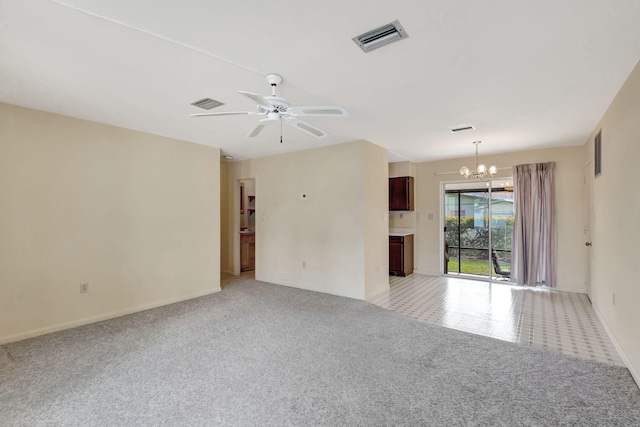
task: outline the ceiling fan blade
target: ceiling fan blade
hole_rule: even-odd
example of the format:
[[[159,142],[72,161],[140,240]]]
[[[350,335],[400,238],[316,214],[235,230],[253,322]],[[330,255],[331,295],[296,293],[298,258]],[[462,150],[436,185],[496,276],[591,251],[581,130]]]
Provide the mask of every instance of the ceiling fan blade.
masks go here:
[[[306,122],[297,119],[295,118],[289,117],[285,119],[287,124],[309,134],[317,138],[323,138],[328,136],[329,134],[321,129],[318,128]]]
[[[191,117],[216,116],[235,115],[255,115],[258,113],[252,112],[215,112],[213,113],[204,113],[190,114]]]
[[[256,137],[262,130],[262,129],[270,123],[274,123],[278,120],[267,119],[263,119],[259,121],[258,121],[245,136],[246,137],[250,138],[252,137]]]
[[[249,92],[241,91],[237,92],[248,97],[252,99],[255,103],[269,111],[273,111],[274,110],[274,106],[270,103],[263,97],[257,94]]]
[[[294,116],[320,116],[343,117],[348,117],[349,113],[346,109],[340,106],[312,106],[310,107],[291,107],[287,109],[287,114]]]

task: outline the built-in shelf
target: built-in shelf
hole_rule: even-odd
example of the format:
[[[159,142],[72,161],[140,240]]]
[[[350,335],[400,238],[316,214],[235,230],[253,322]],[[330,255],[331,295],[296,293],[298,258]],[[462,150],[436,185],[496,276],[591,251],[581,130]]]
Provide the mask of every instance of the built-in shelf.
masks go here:
[[[254,195],[248,195],[248,207],[247,209],[250,217],[251,216],[255,213],[255,202],[256,196]]]

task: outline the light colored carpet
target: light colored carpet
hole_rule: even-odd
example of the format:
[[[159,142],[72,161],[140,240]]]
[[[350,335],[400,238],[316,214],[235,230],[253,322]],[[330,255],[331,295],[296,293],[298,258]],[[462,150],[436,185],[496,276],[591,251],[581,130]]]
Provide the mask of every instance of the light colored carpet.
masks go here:
[[[640,425],[640,393],[628,370],[421,323],[361,301],[246,280],[228,284],[221,293],[0,347],[0,423],[4,426],[134,426],[138,425],[199,426],[276,426],[521,425],[531,426],[566,425]]]

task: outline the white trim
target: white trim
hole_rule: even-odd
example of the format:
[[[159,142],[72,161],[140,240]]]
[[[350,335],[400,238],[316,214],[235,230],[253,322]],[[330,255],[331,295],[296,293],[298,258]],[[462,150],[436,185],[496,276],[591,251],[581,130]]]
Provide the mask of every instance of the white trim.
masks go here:
[[[586,291],[586,287],[583,285],[579,285],[577,286],[571,286],[565,287],[557,286],[553,288],[548,288],[550,289],[563,292],[586,294],[588,295]]]
[[[440,193],[439,197],[440,213],[438,235],[440,252],[439,259],[439,271],[436,276],[445,276],[445,271],[444,267],[445,257],[444,253],[445,247],[444,240],[445,242],[444,228],[446,224],[445,209],[445,187],[446,181],[440,181]]]
[[[4,337],[0,337],[0,345],[18,341],[81,326],[131,314],[167,305],[192,299],[220,292],[221,288],[219,287],[213,291],[202,292],[188,296],[169,299],[139,306],[118,311],[85,318],[32,330]]]
[[[601,313],[597,306],[592,302],[592,306],[596,314],[603,326],[607,334],[614,345],[625,365],[630,372],[639,389],[640,387],[640,375],[633,365],[628,357],[625,352],[623,348],[619,343],[615,336],[615,335],[608,325],[604,317]]]

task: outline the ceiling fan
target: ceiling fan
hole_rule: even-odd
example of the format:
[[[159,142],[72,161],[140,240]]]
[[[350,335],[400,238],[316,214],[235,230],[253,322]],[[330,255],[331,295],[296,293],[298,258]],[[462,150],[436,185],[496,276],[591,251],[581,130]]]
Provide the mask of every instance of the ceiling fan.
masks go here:
[[[236,115],[251,115],[266,116],[266,118],[259,120],[246,135],[246,137],[256,137],[262,130],[267,125],[284,121],[287,124],[311,135],[317,138],[323,138],[329,135],[327,132],[304,121],[298,119],[297,117],[317,116],[330,117],[348,117],[348,112],[344,107],[336,106],[291,107],[287,100],[275,95],[276,86],[282,82],[282,77],[277,74],[267,74],[266,79],[267,83],[271,85],[272,89],[272,96],[262,96],[254,93],[242,91],[237,92],[248,97],[254,101],[257,105],[257,112],[242,111],[240,112],[224,112],[191,114],[192,117]]]

